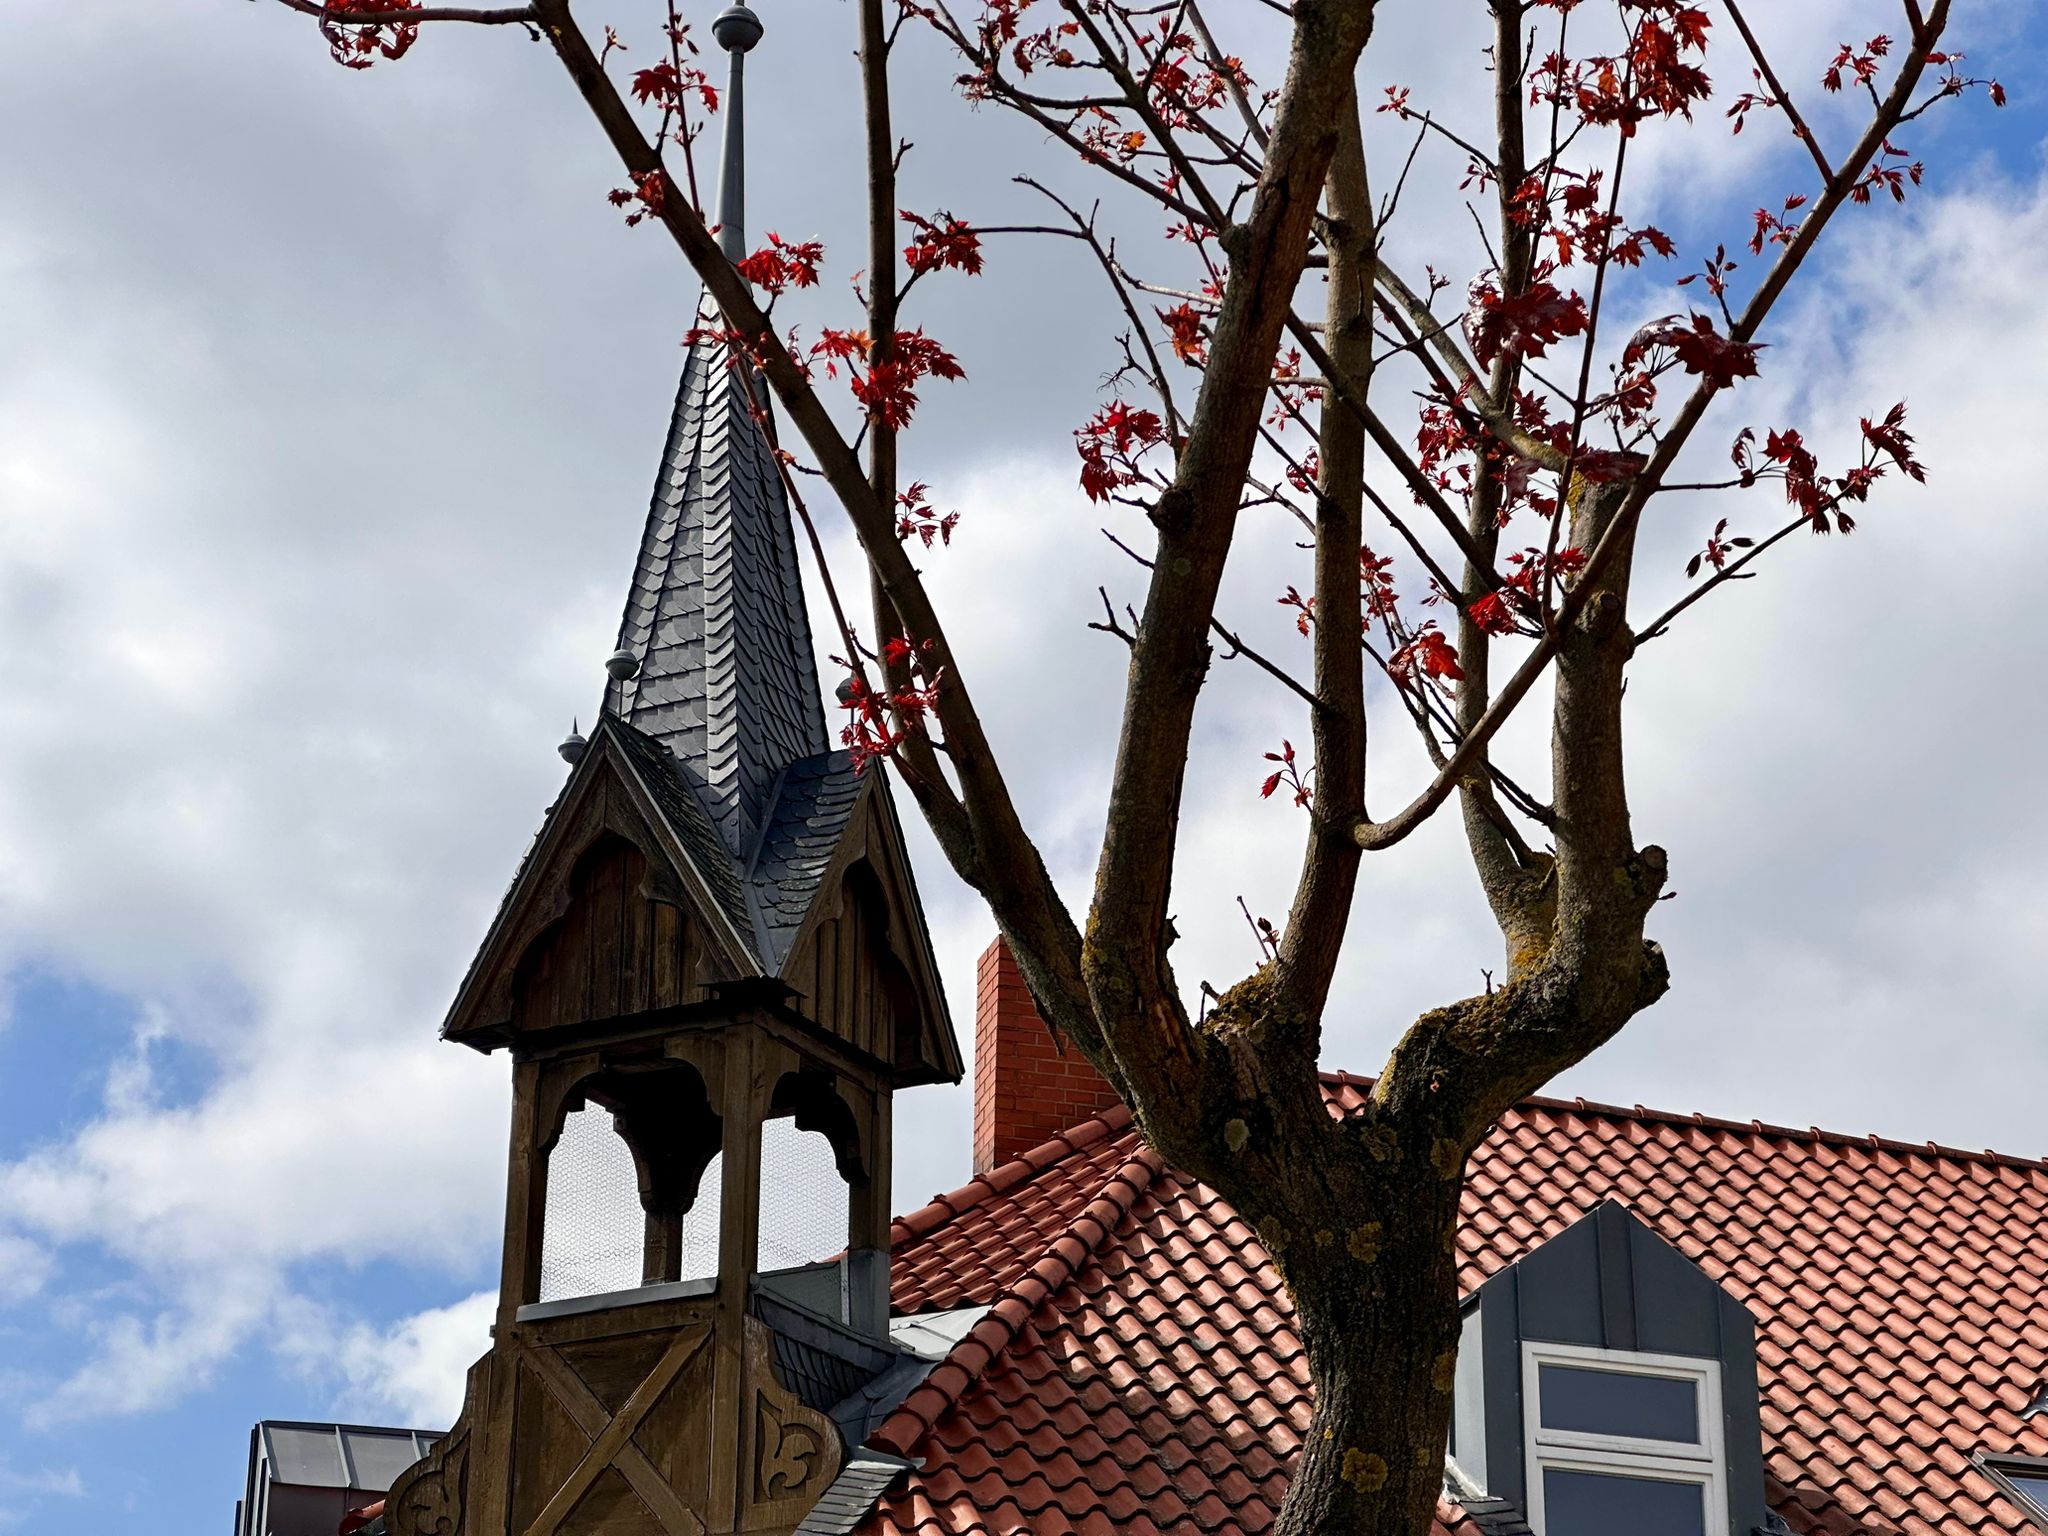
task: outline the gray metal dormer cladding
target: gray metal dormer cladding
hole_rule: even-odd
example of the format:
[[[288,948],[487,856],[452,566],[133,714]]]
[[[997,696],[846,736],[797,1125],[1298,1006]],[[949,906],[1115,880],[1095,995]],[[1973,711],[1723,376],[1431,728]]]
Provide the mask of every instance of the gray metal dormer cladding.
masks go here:
[[[1453,1473],[1474,1485],[1464,1503],[1488,1531],[1577,1536],[1537,1517],[1542,1501],[1535,1485],[1546,1467],[1583,1479],[1635,1480],[1671,1486],[1688,1477],[1704,1478],[1718,1490],[1705,1504],[1707,1536],[1747,1536],[1772,1529],[1765,1499],[1754,1318],[1744,1306],[1620,1203],[1608,1199],[1554,1238],[1489,1278],[1466,1299],[1454,1397]],[[1637,1385],[1614,1403],[1621,1426],[1566,1422],[1555,1447],[1543,1444],[1545,1372],[1554,1366],[1573,1391],[1599,1393],[1601,1378]],[[1680,1383],[1695,1372],[1703,1388],[1696,1398],[1680,1393],[1680,1412],[1698,1412],[1689,1453],[1707,1464],[1691,1469],[1658,1451],[1685,1439],[1650,1423],[1655,1401],[1640,1395],[1644,1382]]]

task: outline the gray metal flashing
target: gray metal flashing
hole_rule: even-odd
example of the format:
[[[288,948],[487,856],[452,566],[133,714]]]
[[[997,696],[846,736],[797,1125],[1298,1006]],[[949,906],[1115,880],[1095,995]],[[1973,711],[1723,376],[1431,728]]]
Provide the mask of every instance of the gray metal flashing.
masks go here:
[[[749,1311],[771,1329],[777,1372],[785,1388],[813,1408],[831,1416],[849,1447],[861,1445],[989,1310],[983,1306],[890,1321],[887,1339],[872,1337],[800,1303],[789,1291],[776,1289],[773,1275],[756,1275],[750,1292]]]
[[[2048,1531],[2048,1511],[2010,1480],[2013,1475],[2034,1478],[2048,1478],[2048,1458],[2016,1454],[1993,1455],[1980,1451],[1971,1456],[1969,1463],[1995,1485],[2005,1500],[2038,1530]]]
[[[654,1302],[708,1297],[716,1292],[716,1277],[702,1277],[681,1281],[656,1283],[626,1289],[526,1304],[517,1309],[514,1321],[524,1323],[575,1315],[619,1307],[649,1304]]]
[[[887,1491],[914,1463],[861,1446],[850,1455],[835,1479],[794,1532],[794,1536],[851,1536]]]
[[[1481,1480],[1475,1479],[1455,1457],[1447,1457],[1444,1470],[1444,1496],[1462,1510],[1473,1525],[1486,1536],[1532,1536],[1531,1529],[1519,1510],[1511,1501],[1486,1494]]]
[[[984,1304],[941,1311],[894,1317],[889,1321],[890,1339],[899,1349],[935,1364],[944,1359],[989,1313],[991,1306]]]
[[[446,1431],[300,1421],[261,1421],[254,1429],[254,1447],[266,1481],[306,1487],[384,1491],[390,1484],[384,1473],[402,1470],[428,1453]],[[364,1452],[372,1452],[366,1461],[389,1465],[366,1466]],[[389,1454],[376,1454],[388,1446],[396,1448]]]

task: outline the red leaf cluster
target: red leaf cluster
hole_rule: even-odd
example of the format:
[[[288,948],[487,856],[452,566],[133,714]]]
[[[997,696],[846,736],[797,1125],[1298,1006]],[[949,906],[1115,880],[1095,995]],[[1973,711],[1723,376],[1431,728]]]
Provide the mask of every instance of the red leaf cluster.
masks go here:
[[[956,511],[939,516],[927,503],[928,487],[922,481],[914,482],[897,496],[898,514],[896,532],[899,540],[906,540],[913,536],[920,538],[924,547],[930,548],[935,540],[947,546],[961,515]]]
[[[1101,409],[1073,434],[1081,462],[1080,483],[1091,501],[1106,501],[1119,488],[1138,482],[1137,458],[1165,439],[1164,423],[1156,412],[1131,406],[1120,398]]]
[[[966,376],[956,358],[921,330],[894,332],[891,357],[875,358],[872,338],[862,329],[825,329],[809,352],[811,361],[823,360],[828,377],[837,377],[839,363],[847,364],[850,389],[873,423],[897,431],[907,426],[918,404],[917,386],[926,377],[961,380]]]
[[[825,254],[820,241],[785,242],[772,230],[767,236],[768,243],[736,263],[736,270],[751,283],[773,297],[792,287],[800,289],[815,286],[818,280],[818,267]]]
[[[1689,327],[1679,316],[1667,316],[1644,325],[1634,334],[1624,352],[1623,368],[1640,369],[1647,363],[1649,373],[1663,365],[1653,354],[1666,351],[1686,372],[1701,376],[1716,390],[1731,387],[1737,378],[1756,376],[1759,344],[1736,342],[1721,335],[1708,315],[1694,311]]]
[[[1393,618],[1398,598],[1391,573],[1392,557],[1377,557],[1369,547],[1362,546],[1360,554],[1362,607],[1367,621],[1376,618]]]
[[[978,233],[967,224],[948,213],[941,212],[929,220],[907,210],[900,210],[900,217],[916,229],[917,236],[904,250],[904,260],[913,274],[955,267],[971,276],[981,273],[983,262]]]
[[[1464,325],[1480,368],[1488,368],[1504,351],[1532,358],[1540,357],[1558,340],[1583,333],[1590,323],[1584,299],[1578,293],[1562,293],[1550,281],[1533,281],[1523,293],[1505,297],[1493,282],[1483,277],[1472,284]]]
[[[1846,502],[1865,502],[1877,481],[1894,468],[1917,482],[1925,482],[1925,468],[1914,455],[1914,439],[1905,427],[1906,407],[1899,402],[1881,420],[1861,419],[1862,452],[1860,462],[1839,476],[1826,476],[1796,428],[1767,433],[1760,460],[1757,456],[1754,431],[1746,428],[1735,440],[1732,456],[1746,486],[1767,478],[1783,482],[1787,500],[1805,516],[1815,533],[1852,532],[1857,523],[1843,507]]]
[[[1181,361],[1199,365],[1206,361],[1206,342],[1203,313],[1190,303],[1183,301],[1170,309],[1154,311],[1167,329],[1172,351]]]
[[[1454,649],[1438,629],[1434,621],[1428,621],[1404,644],[1388,658],[1387,671],[1396,682],[1404,687],[1412,685],[1418,677],[1453,682],[1461,680],[1464,675],[1458,663]]]
[[[1839,92],[1846,82],[1870,87],[1879,75],[1881,61],[1890,51],[1891,41],[1888,36],[1881,34],[1869,40],[1860,51],[1851,44],[1844,43],[1821,78],[1824,88],[1830,92]]]
[[[612,189],[607,195],[608,202],[614,207],[633,208],[624,221],[631,228],[646,219],[660,216],[665,202],[665,184],[662,171],[655,169],[636,177],[632,186]]]
[[[345,67],[356,70],[369,69],[379,57],[394,61],[403,57],[418,39],[418,23],[388,22],[372,25],[351,25],[345,20],[349,14],[370,15],[419,10],[422,0],[329,0],[318,26],[329,47],[332,59]]]
[[[1745,536],[1727,536],[1728,520],[1725,516],[1718,520],[1702,551],[1693,555],[1686,565],[1686,574],[1689,580],[1697,575],[1703,562],[1711,564],[1716,571],[1725,570],[1735,550],[1753,548],[1755,539]]]
[[[888,757],[910,733],[926,734],[926,720],[935,713],[944,670],[933,661],[934,643],[928,640],[919,644],[902,635],[884,641],[883,656],[886,666],[907,670],[910,681],[891,692],[870,686],[859,668],[839,657],[832,658],[849,671],[837,696],[850,715],[841,733],[842,744],[849,750],[856,772],[864,772],[875,759]]]
[[[1294,803],[1297,807],[1307,808],[1312,802],[1313,790],[1306,782],[1297,764],[1295,751],[1290,741],[1283,740],[1281,751],[1264,753],[1265,760],[1281,765],[1263,780],[1260,792],[1261,798],[1271,798],[1284,782],[1292,792]]]
[[[1673,0],[1621,0],[1623,13],[1635,12],[1624,52],[1574,59],[1554,50],[1531,73],[1530,100],[1573,110],[1588,125],[1615,125],[1625,137],[1633,135],[1638,124],[1651,117],[1691,116],[1691,106],[1711,95],[1711,82],[1693,58],[1704,56],[1710,19],[1705,10]],[[1571,9],[1552,0],[1555,9]]]
[[[918,403],[917,386],[926,376],[950,380],[962,380],[966,376],[954,356],[920,330],[895,332],[892,358],[871,361],[867,373],[851,373],[850,388],[871,419],[887,429],[900,430],[908,425]]]
[[[1542,589],[1547,579],[1561,579],[1584,570],[1587,557],[1577,547],[1567,547],[1550,556],[1533,547],[1507,556],[1508,572],[1501,587],[1469,606],[1468,614],[1481,629],[1489,634],[1503,635],[1527,628],[1531,633],[1540,632],[1535,624],[1542,611]]]
[[[664,111],[681,111],[690,95],[697,96],[709,112],[718,110],[718,92],[704,72],[683,56],[679,47],[673,59],[635,72],[629,87],[636,100],[643,104],[653,103]]]

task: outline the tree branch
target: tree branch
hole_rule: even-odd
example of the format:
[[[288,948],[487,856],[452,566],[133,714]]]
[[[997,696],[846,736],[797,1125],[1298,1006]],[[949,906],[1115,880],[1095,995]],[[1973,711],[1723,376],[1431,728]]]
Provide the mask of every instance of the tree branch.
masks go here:
[[[447,22],[483,25],[537,25],[540,19],[539,7],[535,5],[500,8],[486,8],[455,6],[424,6],[416,9],[352,12],[335,12],[320,0],[275,0],[286,8],[339,27],[378,27]]]
[[[1818,142],[1776,75],[1735,0],[1724,0],[1730,16],[1750,53],[1759,73],[1779,106],[1784,110],[1796,136],[1806,145],[1819,171],[1824,186],[1834,181],[1834,174]]]
[[[1325,397],[1319,438],[1320,469],[1316,500],[1314,660],[1316,706],[1311,713],[1317,791],[1310,808],[1312,826],[1293,900],[1274,963],[1275,1007],[1312,1061],[1318,1052],[1322,1011],[1344,942],[1361,853],[1348,830],[1365,812],[1367,736],[1362,647],[1361,559],[1365,439],[1363,426],[1349,410]],[[1326,321],[1333,361],[1367,391],[1371,383],[1372,296],[1377,264],[1377,241],[1355,87],[1339,107],[1337,151],[1327,171],[1327,245],[1330,252]]]

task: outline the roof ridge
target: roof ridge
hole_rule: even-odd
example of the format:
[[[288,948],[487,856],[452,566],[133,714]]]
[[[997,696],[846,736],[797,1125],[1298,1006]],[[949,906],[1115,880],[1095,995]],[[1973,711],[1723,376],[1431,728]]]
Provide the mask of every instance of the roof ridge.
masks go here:
[[[1666,1124],[1830,1146],[1862,1148],[1920,1157],[1940,1158],[2048,1174],[2048,1157],[2032,1158],[1990,1149],[1976,1150],[1951,1147],[1930,1140],[1923,1143],[1906,1142],[1876,1135],[1829,1131],[1813,1125],[1803,1129],[1771,1124],[1754,1119],[1744,1122],[1692,1112],[1653,1109],[1642,1105],[1624,1106],[1588,1100],[1582,1096],[1566,1098],[1532,1095],[1516,1102],[1515,1108],[1553,1110],[1653,1124]],[[1324,1084],[1370,1090],[1376,1081],[1373,1076],[1326,1069],[1318,1074]]]
[[[891,1247],[929,1235],[986,1200],[1005,1193],[1070,1157],[1095,1146],[1110,1136],[1129,1129],[1133,1122],[1128,1107],[1119,1103],[1098,1115],[1087,1118],[1034,1148],[951,1191],[934,1195],[923,1207],[893,1218],[890,1235]]]
[[[1517,1107],[1564,1111],[1651,1124],[1687,1126],[1754,1137],[1796,1141],[1826,1146],[1851,1147],[1929,1158],[1946,1159],[2033,1172],[2048,1172],[2048,1159],[2024,1157],[1991,1149],[1976,1150],[1950,1147],[1931,1140],[1915,1144],[1875,1135],[1828,1131],[1815,1126],[1800,1128],[1775,1125],[1758,1120],[1743,1122],[1693,1112],[1665,1111],[1641,1106],[1619,1106],[1578,1098],[1565,1099],[1534,1096],[1520,1101]]]
[[[1042,1256],[991,1303],[987,1313],[869,1437],[869,1444],[908,1457],[941,1417],[1007,1348],[1029,1318],[1095,1255],[1165,1168],[1162,1160],[1143,1143],[1108,1176],[1098,1193],[1046,1247]],[[1027,1159],[1019,1159],[998,1173],[1025,1167]]]

